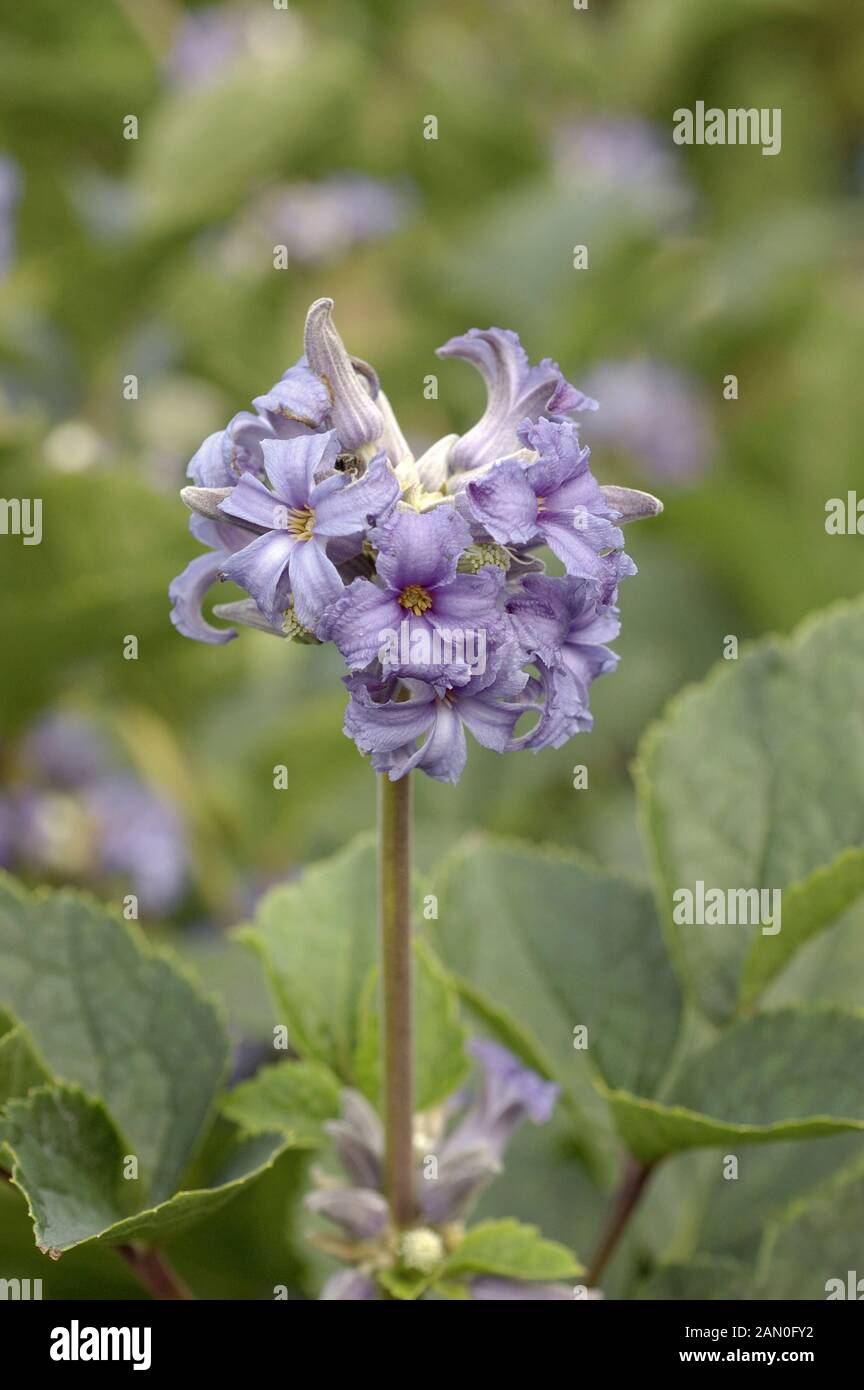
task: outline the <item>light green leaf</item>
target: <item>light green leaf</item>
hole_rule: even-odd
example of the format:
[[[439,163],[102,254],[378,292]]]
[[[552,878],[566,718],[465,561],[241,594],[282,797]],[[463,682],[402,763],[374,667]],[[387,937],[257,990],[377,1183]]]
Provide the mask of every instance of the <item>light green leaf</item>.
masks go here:
[[[864,1268],[861,1233],[864,1228],[864,1175],[859,1164],[857,1172],[837,1178],[811,1197],[794,1203],[767,1233],[760,1258],[758,1285],[760,1296],[768,1299],[821,1300],[828,1298],[861,1300],[864,1296]]]
[[[157,1203],[175,1192],[209,1118],[227,1061],[227,1040],[216,1010],[172,961],[150,949],[142,938],[91,900],[73,893],[27,895],[9,878],[0,879],[0,1002],[18,1017],[43,1064],[53,1077],[78,1085],[91,1096],[101,1098],[126,1142],[126,1151],[137,1156],[150,1201]]]
[[[646,826],[658,874],[658,901],[684,981],[701,1008],[718,1022],[735,1014],[740,1002],[751,1003],[804,942],[832,920],[864,890],[864,732],[857,700],[864,676],[864,606],[860,601],[841,605],[804,624],[791,640],[769,639],[720,669],[709,681],[682,694],[642,744],[636,773]],[[693,890],[699,880],[709,889],[782,889],[781,931],[774,935],[763,933],[760,926],[674,925],[671,918],[675,890]]]
[[[78,1088],[63,1086],[37,1090],[25,1101],[10,1101],[0,1122],[0,1134],[13,1158],[12,1179],[27,1197],[37,1242],[42,1249],[58,1252],[93,1241],[118,1243],[133,1239],[159,1239],[218,1209],[250,1181],[266,1170],[286,1147],[282,1137],[270,1134],[235,1145],[223,1160],[211,1186],[179,1193],[149,1208],[135,1210],[140,1198],[139,1183],[124,1177],[124,1145],[102,1102],[90,1099]]]
[[[737,1145],[817,1137],[864,1129],[864,1093],[860,1080],[860,1064],[864,1049],[864,1016],[830,1009],[808,1011],[791,1008],[761,1015],[729,1027],[716,1042],[686,1061],[663,1104],[617,1090],[605,1090],[624,1144],[642,1162],[653,1162],[667,1154],[688,1148],[724,1145],[734,1152]]]
[[[547,1282],[578,1277],[584,1271],[571,1252],[561,1245],[543,1238],[536,1227],[506,1219],[480,1223],[469,1230],[456,1248],[449,1254],[441,1268],[441,1277],[447,1280],[459,1275],[487,1274],[516,1279]]]
[[[542,1072],[560,1080],[578,1110],[588,1112],[599,1126],[606,1122],[593,1094],[592,1075],[599,1072],[608,1082],[652,1094],[668,1065],[679,1026],[680,990],[668,957],[649,892],[628,880],[605,874],[574,855],[522,845],[493,841],[476,843],[445,864],[439,921],[431,939],[467,997],[501,1039]],[[574,1030],[580,1025],[587,1027],[587,1049],[574,1048]]]
[[[319,1064],[283,1060],[276,1064],[262,1067],[254,1077],[231,1090],[222,1102],[222,1113],[247,1133],[283,1133],[293,1147],[316,1147],[326,1142],[323,1123],[339,1114],[341,1089],[338,1080],[329,1069]]]
[[[23,1029],[17,1027],[0,1037],[0,1111],[10,1099],[25,1097],[29,1090],[44,1084],[50,1078],[39,1061]]]
[[[460,1020],[458,996],[433,952],[425,941],[415,940],[414,1014],[416,1034],[415,1053],[415,1110],[424,1110],[440,1103],[455,1091],[465,1078],[469,1065],[465,1051],[466,1033]],[[354,1068],[358,1086],[376,1106],[380,1100],[381,1046],[378,1000],[378,970],[370,975],[360,1001],[357,1048]]]
[[[747,1300],[752,1298],[754,1274],[745,1264],[729,1259],[695,1256],[691,1261],[661,1265],[649,1278],[639,1285],[636,1294],[637,1299],[657,1301],[680,1301]]]
[[[376,878],[377,872],[375,839],[365,835],[328,860],[309,866],[298,881],[269,892],[260,904],[253,927],[241,930],[240,938],[257,950],[264,964],[282,1021],[287,1026],[292,1044],[305,1059],[322,1061],[344,1081],[353,1080],[353,1062],[357,1039],[357,1001],[377,956]]]
[[[343,127],[346,96],[353,88],[355,60],[350,49],[329,43],[325,52],[305,51],[301,62],[290,44],[280,52],[280,34],[286,34],[285,15],[269,11],[273,31],[266,40],[277,61],[261,61],[259,56],[238,63],[218,81],[179,89],[147,117],[147,139],[141,139],[134,182],[141,201],[141,216],[145,231],[163,233],[224,214],[238,198],[284,170],[309,143],[310,132],[327,129],[332,137]]]

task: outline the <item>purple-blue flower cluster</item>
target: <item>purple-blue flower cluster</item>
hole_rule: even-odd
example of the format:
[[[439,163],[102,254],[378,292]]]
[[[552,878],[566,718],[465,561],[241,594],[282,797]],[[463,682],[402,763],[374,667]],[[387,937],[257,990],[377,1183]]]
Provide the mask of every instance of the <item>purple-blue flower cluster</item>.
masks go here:
[[[332,642],[346,661],[349,700],[344,729],[377,770],[395,780],[416,768],[441,781],[457,782],[467,760],[466,728],[482,746],[501,752],[559,746],[592,724],[587,695],[593,678],[614,668],[618,659],[606,644],[618,634],[617,585],[636,568],[623,551],[622,523],[659,512],[660,504],[646,493],[598,484],[572,415],[598,406],[568,382],[550,358],[532,366],[515,334],[500,329],[472,330],[438,350],[471,361],[487,382],[487,406],[479,422],[463,436],[446,436],[415,460],[371,366],[348,354],[332,322],[332,300],[318,300],[307,316],[304,355],[272,388],[203,443],[188,467],[193,485],[183,490],[194,536],[207,547],[172,584],[173,622],[184,635],[216,644],[230,640],[236,629],[214,627],[202,614],[202,601],[215,580],[233,579],[250,597],[215,608],[216,615],[306,642]],[[559,573],[549,575],[538,550],[550,550]]]
[[[320,1296],[324,1300],[370,1301],[382,1298],[379,1275],[394,1267],[410,1274],[434,1276],[435,1269],[464,1236],[464,1221],[486,1187],[502,1171],[504,1151],[523,1122],[542,1124],[550,1120],[560,1088],[527,1068],[505,1048],[487,1039],[475,1039],[468,1047],[479,1067],[479,1087],[456,1094],[434,1113],[416,1117],[415,1133],[417,1221],[403,1233],[394,1232],[383,1188],[384,1137],[380,1119],[368,1101],[356,1090],[343,1091],[341,1117],[325,1125],[347,1181],[318,1173],[318,1189],[305,1198],[307,1209],[325,1220],[337,1236],[321,1235],[317,1242],[350,1265],[328,1279]],[[466,1296],[475,1300],[572,1300],[573,1290],[563,1285],[477,1275],[469,1280]]]

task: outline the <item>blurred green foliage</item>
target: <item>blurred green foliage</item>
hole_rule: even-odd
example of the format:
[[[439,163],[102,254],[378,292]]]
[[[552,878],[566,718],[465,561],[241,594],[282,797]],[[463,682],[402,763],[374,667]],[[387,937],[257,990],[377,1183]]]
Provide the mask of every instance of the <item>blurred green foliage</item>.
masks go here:
[[[424,780],[417,788],[418,854],[425,868],[474,827],[589,850],[610,869],[639,867],[642,858],[628,767],[638,736],[670,695],[721,657],[724,638],[789,630],[804,614],[863,587],[861,539],[825,535],[825,501],[858,486],[863,419],[860,213],[864,171],[864,16],[853,0],[596,0],[577,13],[567,0],[296,0],[287,11],[250,0],[256,35],[195,83],[170,74],[167,60],[193,8],[175,0],[94,0],[86,5],[0,0],[0,151],[18,163],[22,180],[11,263],[0,285],[0,495],[42,497],[45,537],[37,548],[0,535],[0,740],[6,743],[56,701],[86,708],[122,735],[132,762],[183,809],[196,862],[196,887],[172,928],[206,916],[227,927],[243,917],[251,888],[335,849],[374,816],[374,778],[340,730],[343,701],[337,655],[249,634],[221,649],[182,641],[168,623],[167,584],[195,552],[176,493],[193,448],[297,359],[305,307],[320,294],[332,295],[348,346],[375,364],[408,436],[423,444],[473,421],[483,394],[467,368],[435,359],[434,347],[474,324],[516,328],[532,357],[554,355],[577,383],[606,358],[655,357],[688,371],[709,405],[714,448],[706,471],[669,488],[624,450],[593,455],[600,481],[641,482],[665,495],[665,516],[630,537],[640,574],[622,589],[621,670],[594,688],[595,731],[560,750],[503,759],[474,747],[459,791]],[[220,239],[267,188],[348,170],[402,183],[414,193],[402,225],[389,235],[275,271],[269,251],[226,264]],[[619,115],[650,123],[675,159],[690,205],[674,220],[634,202],[624,189],[602,197],[585,177],[562,177],[553,152],[561,130]],[[242,1297],[273,1285],[274,1218],[263,1194],[250,1193],[221,1222],[183,1239],[184,1268],[218,1293],[223,1241]],[[755,147],[672,147],[671,112],[700,100],[721,106],[782,107],[783,154],[765,159]],[[125,1295],[127,1276],[101,1250],[78,1256],[78,1292]],[[0,1263],[18,1266],[24,1217],[5,1195]],[[225,968],[229,1005],[248,1033],[249,999]],[[572,790],[572,766],[588,765],[591,795]],[[573,245],[589,245],[590,270],[572,269]],[[726,374],[739,377],[739,400],[722,399]],[[125,635],[139,637],[138,661],[123,660]],[[273,789],[275,765],[288,766],[289,790]],[[426,115],[438,116],[438,140],[422,139]],[[439,376],[438,400],[423,397],[428,372]],[[123,399],[127,375],[139,377],[138,400]],[[297,1175],[265,1179],[284,1196]],[[138,140],[123,139],[127,116],[138,117]]]

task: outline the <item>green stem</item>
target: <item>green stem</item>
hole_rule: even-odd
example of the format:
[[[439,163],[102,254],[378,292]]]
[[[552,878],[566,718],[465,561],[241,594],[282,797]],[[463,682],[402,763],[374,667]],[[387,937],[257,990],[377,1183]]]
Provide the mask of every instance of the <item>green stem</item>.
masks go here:
[[[412,940],[411,933],[411,794],[410,773],[393,783],[383,774],[379,779],[379,901],[381,953],[384,1123],[385,1135],[385,1187],[394,1223],[400,1228],[411,1224],[415,1215],[413,1132]]]

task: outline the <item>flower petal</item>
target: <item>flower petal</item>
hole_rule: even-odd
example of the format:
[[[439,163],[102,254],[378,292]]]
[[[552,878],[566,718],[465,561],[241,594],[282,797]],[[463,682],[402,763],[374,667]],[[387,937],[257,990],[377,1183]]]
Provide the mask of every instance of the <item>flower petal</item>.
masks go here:
[[[385,519],[397,502],[400,491],[398,482],[392,470],[381,456],[372,461],[363,477],[337,490],[331,491],[319,502],[314,493],[311,500],[315,510],[315,529],[317,534],[329,537],[346,536],[362,531],[370,524],[374,524],[381,518]]]
[[[310,540],[298,542],[291,551],[289,563],[290,580],[295,612],[301,623],[314,631],[326,607],[343,593],[344,585],[336,567],[327,555],[323,541],[319,542],[314,537]]]
[[[303,435],[287,440],[282,439],[263,441],[262,446],[266,474],[276,494],[293,509],[307,506],[317,475],[331,469],[338,455],[339,444],[333,431],[320,434]]]
[[[494,540],[501,544],[529,544],[537,535],[538,500],[524,468],[516,460],[510,459],[498,463],[484,476],[468,484],[466,493],[471,514],[485,529]]]
[[[218,488],[232,485],[236,480],[236,476],[226,462],[223,450],[223,441],[224,431],[217,431],[206,438],[191,459],[186,470],[187,475],[198,487]]]
[[[392,589],[400,592],[409,585],[417,585],[427,589],[448,583],[455,577],[459,555],[471,544],[471,530],[452,505],[444,504],[422,513],[399,509],[373,533],[372,539],[379,549],[377,564],[378,573]]]
[[[286,371],[281,379],[266,394],[256,398],[252,403],[257,409],[265,411],[279,421],[294,421],[312,430],[316,430],[326,421],[331,405],[330,395],[325,384],[302,358],[295,365]]]
[[[222,561],[221,573],[235,582],[255,599],[266,615],[276,622],[287,604],[289,559],[298,543],[295,537],[284,533],[270,531],[254,540],[240,551]]]
[[[244,473],[235,486],[220,503],[218,510],[223,516],[232,518],[264,531],[286,529],[280,523],[286,512],[286,504],[270,489],[251,473]]]
[[[304,1204],[309,1211],[322,1216],[340,1226],[347,1236],[354,1240],[366,1240],[374,1238],[387,1224],[389,1212],[387,1201],[380,1192],[367,1188],[336,1187],[310,1193],[306,1196]]]
[[[202,603],[209,589],[218,580],[224,556],[218,553],[208,553],[195,557],[180,575],[173,580],[169,587],[169,597],[172,603],[171,620],[176,629],[183,635],[192,639],[212,644],[224,644],[238,635],[235,629],[218,629],[207,622],[202,615]]]
[[[485,379],[488,393],[487,406],[481,419],[453,448],[449,465],[453,471],[477,467],[503,457],[517,449],[516,430],[526,417],[535,420],[543,416],[597,408],[597,403],[569,384],[554,361],[546,359],[531,367],[516,333],[491,327],[488,331],[475,329],[452,339],[437,351],[441,357],[459,357],[471,362]]]
[[[324,640],[333,640],[351,670],[361,670],[377,657],[388,632],[398,633],[405,611],[398,604],[393,594],[366,579],[360,578],[353,581],[338,597],[318,625],[318,635]]]
[[[308,311],[305,332],[305,353],[310,369],[328,386],[332,401],[330,418],[343,450],[355,451],[381,438],[385,427],[384,418],[369,393],[362,374],[357,371],[332,320],[333,301],[327,297],[316,301]]]

